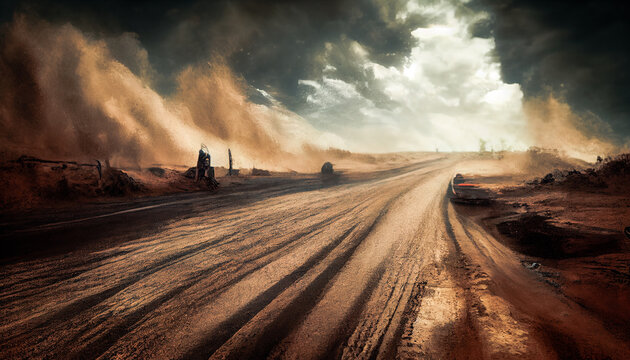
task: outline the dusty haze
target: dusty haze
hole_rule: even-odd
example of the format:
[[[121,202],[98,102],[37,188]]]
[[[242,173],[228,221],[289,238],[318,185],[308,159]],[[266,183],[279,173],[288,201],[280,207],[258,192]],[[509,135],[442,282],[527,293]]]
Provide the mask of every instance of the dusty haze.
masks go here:
[[[143,166],[153,163],[189,163],[194,160],[200,143],[206,143],[219,163],[225,163],[227,147],[231,147],[242,166],[281,166],[304,169],[305,162],[293,162],[294,155],[299,155],[306,144],[310,150],[333,146],[336,139],[316,130],[303,119],[279,106],[265,106],[250,103],[244,94],[244,84],[219,59],[183,70],[178,78],[178,91],[167,99],[150,88],[150,79],[140,77],[111,56],[106,41],[92,39],[70,25],[60,27],[19,17],[7,31],[0,60],[0,73],[4,80],[0,88],[3,155],[8,158],[24,153],[51,158],[80,159],[108,159],[114,164]]]
[[[4,80],[0,86],[0,120],[3,158],[14,158],[24,153],[47,158],[82,160],[107,159],[117,166],[146,166],[150,164],[193,164],[200,143],[208,144],[215,164],[227,164],[227,147],[232,149],[239,167],[258,166],[281,170],[313,171],[335,153],[325,149],[344,147],[344,140],[333,134],[317,130],[308,121],[286,108],[269,94],[260,92],[270,103],[266,105],[252,103],[245,94],[248,85],[218,57],[196,65],[185,67],[177,77],[177,91],[168,97],[159,94],[151,87],[155,73],[149,64],[146,51],[130,33],[116,38],[97,39],[80,31],[68,24],[60,26],[19,16],[5,28],[0,60],[0,75]],[[523,100],[523,111],[527,119],[528,132],[521,135],[523,144],[560,149],[564,154],[593,162],[596,156],[619,152],[617,148],[605,140],[587,137],[576,125],[580,120],[568,106],[553,96]],[[121,46],[125,46],[125,54],[131,60],[133,71],[113,56],[110,48],[116,47],[119,54]],[[495,143],[499,139],[485,139]]]

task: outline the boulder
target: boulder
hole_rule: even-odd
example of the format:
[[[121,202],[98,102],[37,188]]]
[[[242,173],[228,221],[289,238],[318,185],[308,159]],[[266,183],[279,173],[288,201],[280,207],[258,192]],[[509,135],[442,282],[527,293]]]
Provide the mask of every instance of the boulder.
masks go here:
[[[328,162],[326,162],[322,165],[321,172],[323,174],[333,174],[333,172],[334,172],[332,163]]]

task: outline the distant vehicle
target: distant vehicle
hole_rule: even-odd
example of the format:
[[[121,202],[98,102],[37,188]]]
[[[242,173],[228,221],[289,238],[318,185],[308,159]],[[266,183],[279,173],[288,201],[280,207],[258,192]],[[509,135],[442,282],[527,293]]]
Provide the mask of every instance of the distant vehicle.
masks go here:
[[[450,188],[451,194],[451,201],[465,203],[477,204],[488,203],[491,199],[490,192],[479,184],[474,183],[474,179],[466,178],[461,174],[456,174],[451,181]]]

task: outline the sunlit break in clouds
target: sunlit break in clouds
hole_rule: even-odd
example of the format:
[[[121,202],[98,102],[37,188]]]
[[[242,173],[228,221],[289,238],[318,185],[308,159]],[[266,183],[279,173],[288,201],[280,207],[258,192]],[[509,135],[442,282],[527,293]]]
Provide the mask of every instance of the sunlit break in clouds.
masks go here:
[[[385,66],[373,60],[369,51],[358,42],[346,39],[334,44],[326,43],[323,55],[326,62],[322,77],[315,79],[300,79],[299,84],[306,89],[306,109],[300,112],[320,129],[332,132],[343,138],[347,147],[353,151],[372,152],[427,150],[466,151],[478,149],[480,139],[485,139],[493,147],[509,146],[515,149],[521,149],[532,143],[527,135],[525,118],[521,103],[523,95],[518,84],[506,84],[501,80],[500,65],[492,56],[494,39],[473,37],[468,28],[475,22],[485,18],[487,14],[461,10],[450,2],[443,1],[425,5],[411,1],[396,16],[396,21],[403,21],[411,15],[419,15],[426,20],[426,25],[410,31],[415,43],[409,55],[405,57],[401,67]],[[367,92],[380,95],[379,104],[357,90],[357,85],[338,79],[339,58],[346,62],[350,57],[354,65],[369,82]],[[346,52],[346,57],[339,57],[338,52]]]

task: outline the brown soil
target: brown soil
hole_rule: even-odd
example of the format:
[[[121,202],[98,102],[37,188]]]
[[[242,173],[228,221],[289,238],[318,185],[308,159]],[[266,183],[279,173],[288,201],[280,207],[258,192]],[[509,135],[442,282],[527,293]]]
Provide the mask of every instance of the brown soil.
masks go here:
[[[101,165],[100,172],[98,163],[80,163],[72,161],[52,161],[23,156],[19,160],[0,162],[0,198],[5,212],[21,211],[36,208],[51,208],[72,206],[78,203],[108,201],[195,191],[209,191],[208,187],[202,182],[194,182],[194,167],[192,170],[193,176],[189,176],[183,167],[173,169],[155,166],[144,169],[117,169]],[[215,168],[220,183],[227,185],[239,183],[244,177],[226,177],[227,169]]]
[[[556,287],[559,292],[585,309],[593,316],[599,319],[614,335],[630,341],[630,240],[623,235],[623,228],[630,225],[630,198],[626,193],[619,193],[619,174],[607,177],[591,172],[590,181],[584,181],[587,176],[577,173],[562,180],[547,184],[508,186],[484,178],[479,181],[493,183],[495,200],[487,206],[456,205],[457,212],[473,219],[497,239],[517,253],[523,266],[539,277],[540,281]],[[556,349],[563,346],[569,349],[573,345],[557,343],[568,337],[553,329],[541,328],[541,336]]]

